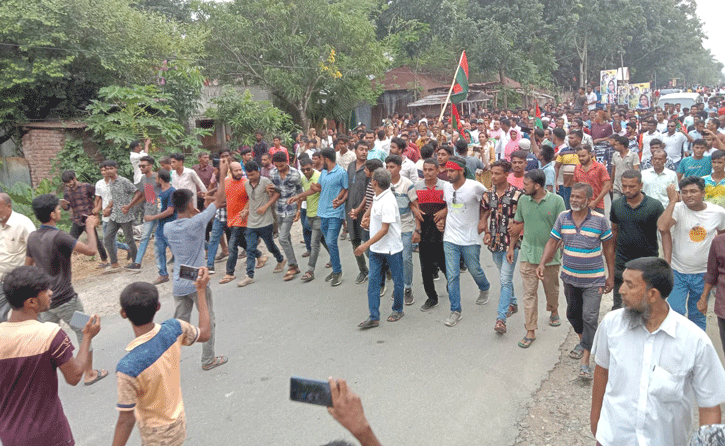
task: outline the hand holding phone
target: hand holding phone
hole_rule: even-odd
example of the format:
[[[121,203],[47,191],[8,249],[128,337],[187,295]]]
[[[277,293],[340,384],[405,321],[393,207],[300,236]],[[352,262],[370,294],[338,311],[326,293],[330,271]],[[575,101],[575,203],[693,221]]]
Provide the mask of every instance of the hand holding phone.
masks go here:
[[[74,329],[83,329],[87,323],[90,319],[90,316],[78,311],[75,311],[72,316],[69,322],[69,326]]]
[[[199,275],[199,268],[186,265],[180,265],[179,270],[179,278],[189,280],[195,282]]]
[[[296,377],[291,377],[290,384],[290,400],[329,407],[333,407],[330,386],[329,382],[307,379]]]

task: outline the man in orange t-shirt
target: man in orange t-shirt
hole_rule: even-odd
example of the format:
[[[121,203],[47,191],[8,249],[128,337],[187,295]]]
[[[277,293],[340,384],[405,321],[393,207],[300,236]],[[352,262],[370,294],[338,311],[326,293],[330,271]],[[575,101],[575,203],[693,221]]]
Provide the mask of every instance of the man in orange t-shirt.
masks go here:
[[[226,274],[220,281],[221,284],[228,283],[236,278],[234,274],[238,257],[238,247],[240,246],[246,251],[246,243],[245,232],[247,224],[247,219],[241,217],[241,213],[248,201],[248,197],[245,190],[244,184],[247,180],[244,176],[241,164],[237,162],[230,163],[231,178],[226,179],[226,185],[225,189],[228,215],[227,220],[227,225],[231,230],[231,234],[229,242],[229,255],[226,266]]]

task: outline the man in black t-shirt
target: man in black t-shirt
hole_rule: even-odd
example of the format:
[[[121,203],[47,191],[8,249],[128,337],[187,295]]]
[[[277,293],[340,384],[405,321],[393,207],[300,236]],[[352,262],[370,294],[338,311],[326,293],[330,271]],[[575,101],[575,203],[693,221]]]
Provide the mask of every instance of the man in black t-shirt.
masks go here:
[[[416,182],[415,187],[419,206],[422,216],[422,221],[416,217],[416,229],[411,242],[419,244],[419,254],[424,287],[428,300],[421,306],[421,311],[428,311],[438,304],[438,297],[434,284],[434,278],[438,269],[446,275],[445,257],[443,247],[443,234],[436,226],[439,213],[446,209],[446,203],[443,198],[443,187],[444,181],[438,178],[439,170],[439,163],[433,158],[424,159],[423,170],[424,179]]]
[[[26,265],[37,265],[50,276],[51,283],[50,288],[52,292],[50,308],[40,314],[40,321],[58,323],[62,320],[69,324],[74,311],[84,312],[83,306],[72,285],[71,255],[73,251],[89,256],[94,256],[97,252],[97,242],[95,228],[98,224],[98,218],[94,215],[88,216],[85,221],[85,226],[88,239],[87,244],[77,240],[67,233],[58,229],[56,225],[61,218],[61,207],[59,199],[53,194],[44,194],[35,198],[32,203],[33,210],[35,215],[41,223],[40,228],[28,236]],[[84,385],[91,385],[107,376],[108,372],[102,369],[94,370],[92,366],[92,350],[84,374]],[[83,340],[83,329],[72,327],[76,334],[80,345]]]

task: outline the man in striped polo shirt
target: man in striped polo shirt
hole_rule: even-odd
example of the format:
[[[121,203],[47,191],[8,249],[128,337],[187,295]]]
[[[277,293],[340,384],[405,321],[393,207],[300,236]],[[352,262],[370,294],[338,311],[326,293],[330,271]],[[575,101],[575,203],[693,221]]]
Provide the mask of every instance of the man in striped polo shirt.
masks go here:
[[[552,259],[560,241],[563,242],[563,256],[561,277],[564,284],[567,303],[567,318],[580,339],[580,343],[570,353],[570,357],[581,360],[579,377],[583,379],[592,379],[592,374],[589,364],[590,354],[597,326],[601,299],[602,294],[612,291],[614,280],[614,240],[608,220],[601,214],[588,208],[593,196],[592,186],[585,183],[576,183],[571,189],[570,204],[571,210],[563,212],[559,215],[552,229],[536,273],[543,281],[544,273],[544,265]],[[602,257],[602,246],[608,272],[605,278],[605,267]]]

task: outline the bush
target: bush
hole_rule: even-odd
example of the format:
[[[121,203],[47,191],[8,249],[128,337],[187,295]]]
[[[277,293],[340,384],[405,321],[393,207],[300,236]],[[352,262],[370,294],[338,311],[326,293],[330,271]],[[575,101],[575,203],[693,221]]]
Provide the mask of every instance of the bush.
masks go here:
[[[76,174],[77,179],[82,182],[93,184],[101,177],[97,161],[90,158],[84,149],[82,140],[70,138],[66,140],[64,147],[58,154],[53,165],[52,173],[53,177],[60,177],[63,171],[68,170],[74,170]]]
[[[35,216],[32,209],[32,202],[35,197],[45,194],[57,194],[63,189],[58,175],[52,181],[48,179],[43,179],[35,189],[25,183],[20,182],[13,184],[10,188],[5,187],[3,191],[9,195],[13,202],[13,210],[30,218],[37,227],[41,224]],[[58,227],[66,231],[70,231],[71,223],[69,213],[63,212],[63,219],[58,223]]]

